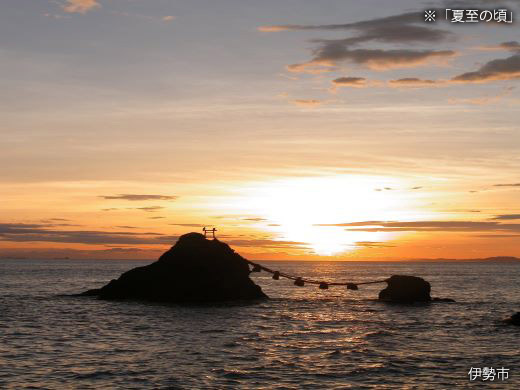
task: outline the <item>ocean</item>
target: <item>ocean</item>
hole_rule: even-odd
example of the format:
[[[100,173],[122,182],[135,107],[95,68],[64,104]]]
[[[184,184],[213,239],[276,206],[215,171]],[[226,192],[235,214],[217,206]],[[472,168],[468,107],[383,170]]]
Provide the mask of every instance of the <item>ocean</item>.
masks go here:
[[[420,275],[432,284],[432,296],[453,298],[458,302],[406,305],[385,304],[374,299],[383,285],[365,285],[355,292],[339,286],[322,291],[315,286],[296,287],[288,280],[275,281],[266,273],[253,274],[253,278],[272,299],[263,302],[192,306],[135,302],[108,302],[89,297],[71,297],[67,295],[102,286],[125,271],[150,262],[102,260],[0,260],[0,389],[319,389],[385,389],[520,388],[520,353],[518,343],[520,328],[503,324],[501,320],[520,310],[520,264],[477,262],[259,262],[271,268],[310,278],[359,282],[386,278],[394,274]],[[491,377],[491,368],[508,373],[508,378]],[[468,374],[471,369],[488,373],[471,380]]]

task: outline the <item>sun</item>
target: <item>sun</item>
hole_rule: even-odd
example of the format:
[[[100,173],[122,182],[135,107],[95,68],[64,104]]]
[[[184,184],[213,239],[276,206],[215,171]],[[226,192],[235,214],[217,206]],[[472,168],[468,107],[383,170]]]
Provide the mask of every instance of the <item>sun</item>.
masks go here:
[[[414,214],[410,200],[398,189],[406,186],[402,180],[395,178],[354,175],[336,175],[329,176],[289,178],[245,185],[236,190],[238,194],[226,202],[228,207],[232,205],[233,209],[245,215],[255,215],[269,222],[264,228],[278,234],[279,239],[297,242],[309,247],[315,254],[329,256],[356,249],[358,242],[385,241],[392,237],[390,233],[355,231],[350,231],[344,227],[331,225],[349,222],[401,220]],[[319,226],[325,224],[330,226]]]

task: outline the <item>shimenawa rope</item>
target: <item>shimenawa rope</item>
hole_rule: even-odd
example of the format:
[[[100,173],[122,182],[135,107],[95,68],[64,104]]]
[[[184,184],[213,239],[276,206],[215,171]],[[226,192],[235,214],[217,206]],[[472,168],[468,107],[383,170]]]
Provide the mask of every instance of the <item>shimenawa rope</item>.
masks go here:
[[[281,277],[295,281],[294,284],[298,286],[304,286],[305,283],[318,285],[322,289],[326,289],[330,286],[347,286],[347,289],[357,290],[359,285],[382,283],[386,283],[387,279],[383,280],[379,280],[355,283],[351,282],[331,282],[321,281],[313,279],[309,279],[301,277],[294,276],[283,272],[272,270],[272,269],[251,261],[247,260],[245,261],[254,267],[250,272],[259,272],[264,271],[273,274],[273,279],[277,280]]]

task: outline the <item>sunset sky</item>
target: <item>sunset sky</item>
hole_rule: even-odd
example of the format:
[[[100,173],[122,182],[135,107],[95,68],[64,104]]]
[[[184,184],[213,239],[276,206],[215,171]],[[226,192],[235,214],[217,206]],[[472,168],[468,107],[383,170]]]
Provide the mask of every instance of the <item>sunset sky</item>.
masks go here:
[[[307,0],[3,0],[0,5],[1,136],[0,141],[0,257],[155,258],[175,243],[180,234],[216,226],[219,238],[250,259],[380,260],[422,258],[479,258],[499,255],[520,256],[520,44],[519,23],[453,23],[445,20],[444,9],[489,9],[505,7],[520,21],[520,1]],[[424,9],[438,9],[437,22],[424,22]]]

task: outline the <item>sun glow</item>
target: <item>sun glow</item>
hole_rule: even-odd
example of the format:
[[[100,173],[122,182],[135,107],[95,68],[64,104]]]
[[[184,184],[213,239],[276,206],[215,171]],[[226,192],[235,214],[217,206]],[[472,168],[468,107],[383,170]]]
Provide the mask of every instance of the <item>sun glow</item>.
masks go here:
[[[345,226],[319,226],[364,221],[376,221],[409,218],[413,218],[417,201],[407,192],[402,190],[407,187],[404,181],[396,178],[347,175],[282,179],[267,182],[248,185],[238,189],[239,194],[218,207],[249,215],[265,219],[265,224],[259,223],[258,228],[276,233],[279,239],[297,242],[319,255],[334,255],[358,248],[360,243],[381,242],[395,237],[395,234],[379,232],[349,231]]]

